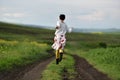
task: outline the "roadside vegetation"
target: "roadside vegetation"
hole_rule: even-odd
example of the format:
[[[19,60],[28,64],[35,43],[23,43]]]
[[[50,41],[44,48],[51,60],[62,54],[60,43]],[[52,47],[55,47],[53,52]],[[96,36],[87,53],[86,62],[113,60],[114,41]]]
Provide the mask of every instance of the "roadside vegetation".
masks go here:
[[[120,35],[116,34],[93,34],[95,35],[91,34],[80,34],[79,32],[79,36],[76,36],[80,38],[75,38],[73,41],[69,40],[67,46],[68,44],[66,51],[69,52],[69,53],[74,55],[75,54],[86,59],[87,61],[100,71],[106,74],[111,78],[114,80],[119,80],[120,78],[120,67],[119,69],[120,63],[119,64],[120,58]],[[68,36],[70,36],[69,34]],[[74,34],[73,36],[75,36]]]
[[[82,56],[86,57],[87,60],[91,62],[91,64],[93,64],[96,68],[105,73],[108,74],[109,77],[113,78],[113,80],[119,80],[120,78],[120,56],[119,58],[120,54],[120,47],[115,47],[117,48],[108,48],[106,49],[102,48],[91,50]]]
[[[41,61],[51,56],[47,51],[49,48],[50,50],[50,46],[48,44],[51,42],[48,42],[49,36],[48,38],[49,34],[47,34],[47,37],[42,34],[47,33],[52,33],[52,30],[49,30],[40,28],[36,28],[28,27],[21,25],[12,24],[0,22],[0,73],[7,71],[11,71],[17,68],[25,66],[41,60]]]
[[[47,58],[49,56],[51,56],[45,51],[48,49],[48,45],[44,43],[30,42],[25,42],[27,41],[22,42],[16,41],[10,41],[0,40],[0,71],[8,71],[13,69],[17,67],[26,65],[41,59],[41,60]]]

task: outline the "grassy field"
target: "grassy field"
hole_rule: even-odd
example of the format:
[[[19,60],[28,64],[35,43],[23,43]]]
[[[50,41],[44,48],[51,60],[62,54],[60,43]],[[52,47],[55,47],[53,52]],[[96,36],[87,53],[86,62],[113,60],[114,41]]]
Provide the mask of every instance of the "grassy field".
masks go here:
[[[66,51],[70,53],[71,54],[76,54],[80,56],[85,58],[88,62],[91,62],[89,63],[95,66],[93,67],[95,67],[99,70],[105,73],[114,80],[120,80],[120,67],[119,69],[120,63],[119,64],[120,58],[120,35],[116,34],[84,34],[77,33],[69,35],[68,34],[68,38],[70,36],[71,38],[71,40],[69,40],[67,45],[68,45],[66,49]],[[72,38],[71,36],[75,36],[78,38]]]
[[[48,49],[48,45],[44,43],[40,43],[42,44],[35,42],[29,42],[23,41],[25,42],[14,41],[10,41],[0,40],[0,71],[8,71],[16,67],[23,66],[29,64],[38,60],[41,59],[47,58],[49,56],[47,52],[45,51]]]
[[[42,80],[46,80],[46,76],[49,80],[52,80],[56,78],[59,80],[61,80],[63,77],[62,73],[67,69],[67,72],[70,79],[74,78],[74,74],[76,73],[74,70],[74,60],[72,56],[69,55],[74,54],[76,54],[85,58],[93,65],[98,69],[103,72],[107,74],[114,80],[120,80],[120,67],[119,69],[120,64],[119,63],[120,59],[119,54],[120,56],[120,34],[113,34],[115,33],[110,34],[104,33],[100,34],[86,33],[68,33],[66,37],[67,37],[67,43],[65,48],[65,52],[69,53],[64,56],[66,58],[59,64],[61,65],[55,65],[55,61],[51,62],[47,67],[47,68],[43,73],[43,75]],[[13,24],[9,24],[0,22],[0,71],[10,70],[14,68],[14,67],[18,67],[32,63],[40,59],[46,58],[50,56],[50,55],[45,51],[49,49],[53,42],[54,32],[53,30],[50,30],[39,28],[26,27],[24,26]],[[54,77],[53,75],[54,73]]]
[[[55,33],[53,32],[55,31],[41,28],[39,28],[28,27],[21,25],[12,24],[8,23],[10,24],[6,23],[8,24],[1,22],[0,23],[0,39],[2,39],[10,41],[14,40],[19,41],[26,41],[24,40],[29,41],[34,41],[44,43],[51,43],[54,35],[53,34]]]
[[[9,71],[10,71],[15,68],[18,67],[30,64],[39,60],[39,61],[49,57],[52,56],[48,54],[46,50],[50,49],[50,46],[48,44],[51,42],[47,39],[49,39],[49,33],[53,33],[52,32],[52,31],[45,29],[35,28],[22,26],[20,25],[4,23],[0,22],[0,72]],[[44,33],[48,33],[45,37],[44,34]],[[52,38],[51,35],[50,37]]]
[[[120,78],[120,66],[119,68],[120,64],[119,62],[120,60],[120,56],[119,58],[120,54],[120,47],[115,47],[117,48],[106,48],[108,49],[103,48],[91,49],[88,51],[80,50],[82,49],[76,50],[74,48],[74,51],[69,49],[66,50],[66,51],[71,53],[72,54],[76,54],[82,57],[83,57],[91,64],[100,71],[102,71],[104,73],[109,74],[107,75],[113,79],[111,80],[119,80]]]
[[[120,47],[115,47],[117,48],[112,48],[102,49],[104,48],[91,50],[89,52],[82,56],[85,56],[87,60],[91,62],[91,64],[92,64],[101,71],[110,75],[108,76],[111,77],[115,80],[120,80],[120,56],[119,58],[120,54]]]

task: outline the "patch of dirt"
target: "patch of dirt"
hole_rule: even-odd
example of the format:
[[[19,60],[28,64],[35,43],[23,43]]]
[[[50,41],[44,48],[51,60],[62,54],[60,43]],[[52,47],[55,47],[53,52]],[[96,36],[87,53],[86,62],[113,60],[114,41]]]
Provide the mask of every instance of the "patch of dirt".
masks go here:
[[[42,74],[41,74],[46,67],[48,63],[49,64],[54,58],[53,56],[52,58],[48,59],[44,61],[43,61],[36,66],[32,69],[24,74],[22,78],[16,80],[40,80],[42,76]]]
[[[101,72],[96,69],[91,65],[83,58],[76,55],[73,55],[73,56],[75,60],[75,68],[77,72],[77,74],[74,80],[112,80],[107,76],[108,75]]]
[[[53,50],[49,50],[46,52],[49,52],[51,57],[48,58],[46,59],[35,62],[35,63],[20,67],[16,67],[13,71],[1,72],[0,73],[0,80],[40,80],[40,79],[42,75],[41,74],[46,67],[54,58],[55,57],[52,57],[54,55]]]
[[[55,58],[53,57],[50,58],[36,64],[30,65],[26,67],[19,69],[18,68],[13,71],[7,72],[3,72],[3,75],[1,72],[0,79],[1,80],[40,80],[40,79],[42,75],[41,76],[42,71],[46,68],[47,64],[48,64]]]
[[[68,72],[66,68],[64,68],[63,71],[62,75],[63,73],[62,78],[62,80],[69,80],[68,77],[69,76]]]

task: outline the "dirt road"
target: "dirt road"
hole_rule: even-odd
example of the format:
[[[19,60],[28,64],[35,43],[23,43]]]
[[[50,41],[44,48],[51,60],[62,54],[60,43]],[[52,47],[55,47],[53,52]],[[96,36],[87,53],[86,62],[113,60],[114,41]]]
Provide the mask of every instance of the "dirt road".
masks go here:
[[[1,74],[0,75],[0,80],[40,80],[40,79],[42,75],[41,76],[42,71],[46,68],[47,64],[48,64],[55,58],[53,57],[47,59],[36,63],[28,66],[24,68],[15,70],[13,72],[9,72]]]
[[[40,80],[40,79],[42,75],[41,74],[46,67],[48,63],[49,64],[54,58],[54,57],[51,58],[46,60],[40,63],[32,69],[24,74],[23,77],[22,77],[19,79],[17,80]]]
[[[75,68],[78,74],[76,76],[75,80],[110,80],[112,79],[108,78],[109,77],[105,74],[101,72],[96,69],[91,65],[83,58],[80,57],[76,55],[73,55],[73,56],[75,60]]]
[[[13,73],[10,73],[6,75],[3,74],[3,75],[4,76],[0,75],[0,80],[40,80],[41,76],[42,76],[41,74],[46,67],[54,58],[55,57],[52,57],[48,59],[40,62],[34,65],[33,65],[26,67],[26,69],[14,71]],[[83,58],[80,57],[76,55],[71,55],[74,57],[75,61],[75,68],[77,72],[78,73],[74,76],[76,76],[74,80],[110,80],[112,79],[108,78],[106,74],[104,74],[96,69],[91,65]],[[62,79],[64,80],[68,80],[67,76],[63,76],[66,77]],[[65,75],[69,75],[65,69]]]

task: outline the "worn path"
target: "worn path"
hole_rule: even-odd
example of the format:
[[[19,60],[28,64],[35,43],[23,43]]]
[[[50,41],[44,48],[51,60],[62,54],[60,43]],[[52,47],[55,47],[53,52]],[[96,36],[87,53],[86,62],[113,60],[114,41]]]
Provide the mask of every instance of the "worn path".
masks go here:
[[[83,58],[76,55],[73,55],[73,56],[75,60],[75,68],[77,72],[77,74],[75,80],[112,80],[107,76],[108,75],[101,72],[96,69],[91,65]]]
[[[38,62],[36,64],[28,66],[24,69],[21,69],[21,72],[20,70],[12,71],[14,72],[7,75],[1,76],[0,74],[0,80],[40,80],[41,76],[42,76],[41,74],[46,67],[54,58],[55,57],[50,57],[52,58],[49,58],[45,60]],[[75,61],[75,69],[77,73],[75,76],[76,76],[74,80],[111,80],[107,75],[101,72],[96,69],[85,60],[85,59],[80,57],[76,55],[71,55],[74,57]],[[66,70],[66,68],[63,73],[64,73],[64,75],[63,80],[68,80],[68,76],[69,74]]]
[[[15,70],[11,72],[4,73],[0,75],[0,80],[40,80],[42,75],[41,73],[42,73],[44,69],[45,71],[46,66],[53,60],[54,60],[54,57],[50,57],[52,58],[49,58],[45,60],[43,60],[34,64],[28,65],[27,67],[20,69]]]

